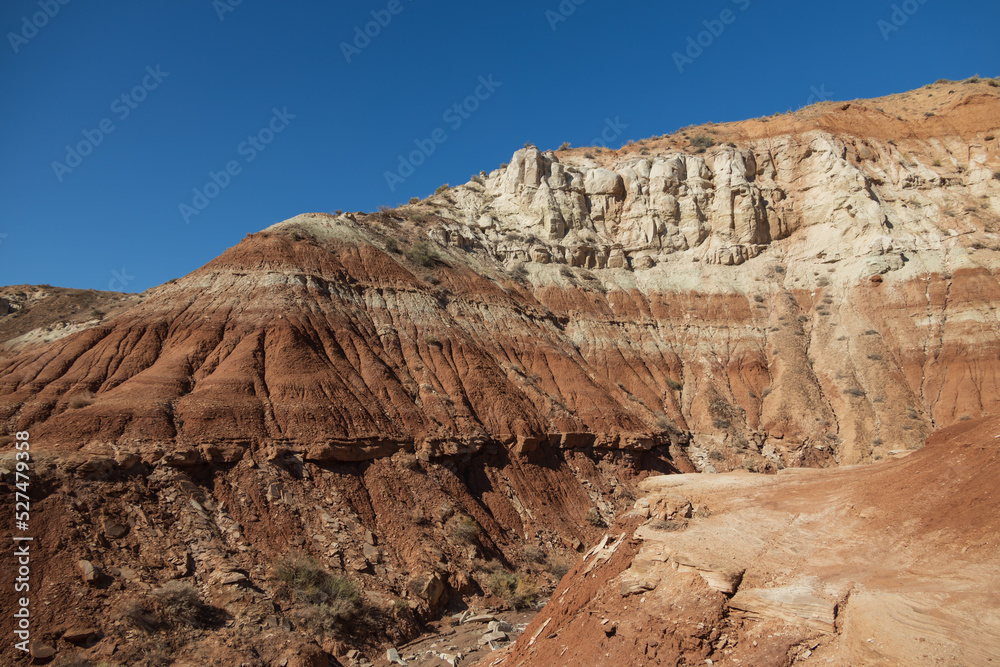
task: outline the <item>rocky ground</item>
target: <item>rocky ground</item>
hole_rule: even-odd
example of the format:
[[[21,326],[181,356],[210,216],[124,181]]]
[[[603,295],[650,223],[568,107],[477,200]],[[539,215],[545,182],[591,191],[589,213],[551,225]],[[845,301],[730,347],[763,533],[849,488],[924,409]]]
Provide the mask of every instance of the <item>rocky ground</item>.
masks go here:
[[[455,667],[459,664],[468,664],[507,647],[521,635],[534,615],[535,611],[523,612],[476,612],[468,611],[443,619],[438,630],[398,648],[389,649],[384,661],[376,664],[390,666],[404,663],[413,667]]]
[[[609,149],[517,150],[510,163],[436,195],[379,213],[305,214],[256,232],[190,275],[135,296],[36,288],[5,288],[1,302],[0,417],[6,432],[31,431],[33,530],[37,530],[36,601],[40,646],[91,664],[319,665],[331,660],[381,660],[440,621],[470,609],[527,607],[552,591],[570,565],[595,545],[605,580],[630,567],[651,530],[684,536],[698,531],[640,527],[637,513],[615,525],[615,539],[601,544],[608,527],[632,509],[658,474],[757,471],[745,492],[796,477],[782,471],[881,462],[889,469],[943,428],[960,428],[996,412],[1000,398],[1000,282],[1000,84],[993,79],[946,82],[888,98],[816,105],[792,114],[685,130]],[[691,577],[669,588],[679,625],[662,654],[714,660],[725,655],[711,629],[730,617],[724,591],[705,593]],[[13,492],[14,440],[0,440],[4,492]],[[600,610],[604,637],[627,636],[609,604]],[[779,664],[790,655],[770,638],[755,664]],[[662,522],[699,522],[702,502]]]

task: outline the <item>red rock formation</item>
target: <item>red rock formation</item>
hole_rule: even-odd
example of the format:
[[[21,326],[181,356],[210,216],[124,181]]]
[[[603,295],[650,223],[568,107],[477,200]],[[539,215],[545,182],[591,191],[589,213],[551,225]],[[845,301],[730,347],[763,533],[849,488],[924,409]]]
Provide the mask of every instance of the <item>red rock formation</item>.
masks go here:
[[[270,609],[229,577],[276,593],[272,562],[290,546],[361,582],[384,610],[398,597],[423,621],[441,613],[443,603],[487,593],[486,560],[527,568],[526,544],[555,559],[597,539],[601,531],[585,518],[608,519],[632,505],[639,482],[653,472],[764,471],[878,461],[920,447],[929,433],[997,411],[1000,347],[997,324],[1000,200],[997,90],[984,82],[847,105],[822,104],[785,117],[698,128],[716,144],[701,154],[681,136],[655,138],[615,152],[518,150],[510,165],[424,201],[377,214],[305,214],[250,236],[196,272],[138,296],[139,303],[53,341],[38,329],[4,328],[19,340],[0,361],[0,418],[9,432],[31,430],[35,455],[48,466],[36,501],[77,532],[50,529],[63,546],[46,546],[41,578],[74,591],[76,559],[135,572],[150,587],[184,572],[220,605],[235,605],[246,614],[292,616],[298,608]],[[721,617],[720,595],[696,595],[694,579],[674,591],[707,626]],[[708,656],[702,628],[665,641],[662,656]],[[64,607],[90,615],[106,600],[89,590]],[[128,517],[128,535],[109,539],[100,520],[109,515]],[[471,542],[454,537],[459,514],[471,517],[479,528]],[[400,638],[415,628],[412,617],[393,618]],[[106,649],[131,636],[112,623]],[[135,586],[124,584],[111,598],[121,603]],[[7,441],[0,461],[7,471],[13,454]],[[333,642],[322,649],[340,655],[346,646]]]

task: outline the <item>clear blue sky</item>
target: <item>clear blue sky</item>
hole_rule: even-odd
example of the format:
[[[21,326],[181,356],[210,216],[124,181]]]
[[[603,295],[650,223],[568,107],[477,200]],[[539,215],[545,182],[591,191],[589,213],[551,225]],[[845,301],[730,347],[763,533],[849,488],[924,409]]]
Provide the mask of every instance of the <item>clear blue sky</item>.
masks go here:
[[[577,0],[558,0],[493,3],[370,0],[361,2],[197,0],[144,1],[5,0],[0,9],[0,81],[4,94],[0,100],[0,284],[31,283],[138,291],[188,273],[250,233],[304,211],[374,210],[428,194],[443,182],[462,183],[479,170],[496,168],[528,139],[543,148],[590,144],[611,118],[629,126],[610,142],[615,146],[694,123],[743,119],[802,107],[817,90],[841,100],[906,91],[937,79],[1000,75],[1000,4],[993,0],[910,0],[898,3],[877,1],[801,2],[750,0],[692,2]],[[384,173],[399,169],[399,156],[417,150],[416,139],[435,150],[391,192]],[[372,18],[372,10],[386,23],[367,44],[345,56],[343,49]],[[708,29],[701,54],[677,67],[674,55]],[[211,199],[197,202],[193,190],[209,184],[211,171],[226,188],[209,188]],[[204,208],[185,219],[179,205]],[[479,93],[460,114],[450,108]]]

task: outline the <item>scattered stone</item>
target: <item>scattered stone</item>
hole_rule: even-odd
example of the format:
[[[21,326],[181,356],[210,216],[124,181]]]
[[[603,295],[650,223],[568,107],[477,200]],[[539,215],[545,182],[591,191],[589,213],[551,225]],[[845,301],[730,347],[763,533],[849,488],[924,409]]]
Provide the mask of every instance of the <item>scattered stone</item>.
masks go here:
[[[223,578],[220,582],[221,585],[232,585],[237,584],[248,581],[248,579],[246,575],[240,572],[231,572]]]
[[[73,627],[63,632],[62,639],[76,645],[90,644],[101,637],[102,633],[97,629],[90,627]]]
[[[491,621],[488,625],[489,631],[493,632],[497,631],[507,633],[511,632],[515,629],[511,623],[501,620],[496,621]]]
[[[387,650],[386,657],[389,662],[400,665],[407,665],[408,663],[402,659],[396,648],[391,648]]]
[[[30,650],[30,655],[36,659],[51,659],[56,653],[56,649],[45,644],[36,643],[31,645]]]
[[[282,498],[282,492],[283,486],[279,483],[272,483],[268,485],[266,493],[266,497],[269,502],[273,502],[274,501]]]
[[[94,585],[100,577],[100,570],[89,561],[87,560],[80,560],[77,564],[77,568],[84,583],[88,585]]]
[[[486,632],[479,640],[479,645],[485,645],[491,642],[502,642],[507,641],[508,637],[506,633],[498,631]]]
[[[117,540],[126,536],[129,531],[129,527],[126,525],[112,519],[106,519],[104,523],[104,533],[108,538]]]
[[[476,616],[470,617],[465,619],[464,624],[472,623],[488,623],[495,620],[495,616],[488,614],[484,614]]]

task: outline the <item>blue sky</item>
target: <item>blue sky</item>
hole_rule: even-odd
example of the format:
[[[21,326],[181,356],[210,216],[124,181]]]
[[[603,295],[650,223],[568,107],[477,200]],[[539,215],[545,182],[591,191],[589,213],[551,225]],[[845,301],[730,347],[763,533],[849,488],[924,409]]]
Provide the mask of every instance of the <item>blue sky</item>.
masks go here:
[[[0,284],[41,283],[70,287],[139,291],[192,271],[250,233],[305,211],[371,210],[429,194],[441,183],[462,183],[474,173],[495,168],[528,140],[543,148],[590,144],[613,121],[612,147],[695,123],[743,119],[801,107],[818,91],[837,100],[904,92],[940,78],[1000,75],[1000,4],[992,0],[847,1],[816,3],[745,0],[614,2],[610,0],[513,0],[503,3],[378,0],[358,2],[199,0],[160,1],[6,0],[0,10],[0,83],[5,93],[0,100]],[[421,150],[411,174],[399,158]]]

